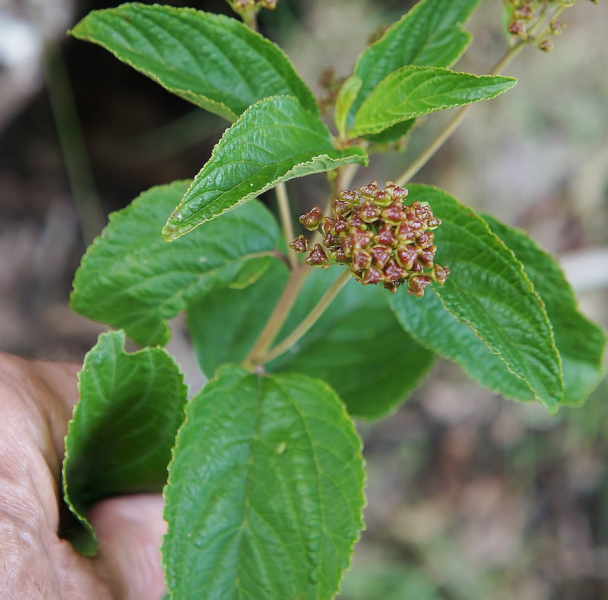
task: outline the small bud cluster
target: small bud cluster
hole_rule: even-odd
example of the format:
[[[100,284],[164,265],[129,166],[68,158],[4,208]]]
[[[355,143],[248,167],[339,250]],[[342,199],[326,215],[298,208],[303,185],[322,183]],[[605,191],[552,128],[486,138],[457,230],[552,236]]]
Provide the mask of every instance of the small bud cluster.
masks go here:
[[[433,215],[429,207],[417,201],[409,205],[403,205],[408,190],[388,181],[383,191],[375,181],[356,190],[342,191],[332,202],[332,217],[325,217],[319,207],[314,207],[311,211],[300,217],[300,222],[308,231],[319,231],[323,236],[323,244],[316,243],[305,260],[308,265],[327,268],[331,262],[350,266],[353,276],[365,285],[382,283],[384,287],[394,293],[403,284],[407,283],[408,292],[419,297],[423,297],[425,288],[433,281],[443,286],[449,273],[449,268],[434,263],[436,249],[433,232],[442,222]],[[301,235],[289,245],[297,253],[309,252],[309,243],[306,237]]]
[[[554,19],[550,21],[547,27],[540,33],[530,33],[538,29],[538,24],[543,22],[545,16],[552,7],[564,8],[575,4],[577,0],[505,0],[508,13],[507,31],[527,43],[534,43],[543,51],[548,52],[553,49],[553,42],[546,34],[557,36],[563,32],[565,24]],[[596,4],[597,0],[590,0]]]
[[[278,0],[233,0],[234,7],[240,10],[248,10],[252,9],[257,6],[271,10],[275,9],[278,3]]]

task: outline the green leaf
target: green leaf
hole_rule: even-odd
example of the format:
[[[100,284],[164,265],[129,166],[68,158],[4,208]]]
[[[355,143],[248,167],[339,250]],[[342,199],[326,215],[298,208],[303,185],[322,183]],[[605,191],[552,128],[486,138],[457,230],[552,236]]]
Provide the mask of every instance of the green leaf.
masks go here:
[[[76,274],[71,300],[71,307],[82,316],[125,330],[130,339],[141,345],[164,345],[171,335],[166,321],[185,309],[188,301],[215,285],[245,285],[263,273],[278,242],[278,228],[272,215],[259,203],[251,203],[199,229],[196,233],[173,244],[166,244],[160,234],[166,216],[187,190],[188,182],[175,182],[170,185],[155,187],[145,192],[127,208],[110,216],[110,223],[86,253]]]
[[[457,363],[467,375],[484,387],[507,398],[522,401],[530,401],[534,399],[534,393],[524,381],[511,373],[498,354],[493,353],[483,341],[477,337],[473,329],[465,323],[459,321],[443,307],[433,288],[428,288],[423,298],[417,298],[406,293],[398,293],[390,297],[389,302],[404,329],[419,343],[440,355]]]
[[[449,67],[460,57],[471,41],[471,35],[461,28],[477,7],[481,0],[424,0],[419,2],[405,15],[388,29],[382,37],[363,52],[358,59],[354,72],[363,82],[356,100],[351,111],[351,115],[355,114],[363,102],[382,80],[393,72],[407,65],[442,67]]]
[[[365,419],[378,419],[390,413],[420,385],[434,362],[434,354],[424,349],[404,332],[386,304],[384,291],[372,286],[366,287],[352,280],[340,293],[313,328],[289,351],[266,366],[268,372],[295,372],[320,378],[330,384],[346,405],[351,415]],[[260,280],[245,291],[222,289],[212,290],[188,308],[188,325],[201,368],[210,377],[222,363],[243,361],[259,335],[279,298],[288,278],[288,272],[284,265],[276,262]],[[309,276],[277,341],[287,336],[315,306],[324,293],[342,270],[340,266],[325,270],[315,269]]]
[[[373,144],[382,145],[390,144],[398,141],[410,133],[416,122],[415,118],[414,119],[406,120],[389,127],[378,133],[365,135],[365,139]]]
[[[306,111],[295,98],[282,96],[261,101],[249,108],[233,126],[226,131],[214,150],[210,160],[199,173],[163,229],[164,239],[171,241],[200,225],[244,203],[281,182],[297,177],[331,170],[348,163],[367,164],[367,156],[363,149],[356,147],[337,151],[333,146],[329,131],[318,117]]]
[[[88,508],[97,501],[112,496],[126,494],[160,492],[167,480],[167,467],[178,428],[183,421],[187,390],[177,366],[172,358],[161,348],[145,349],[130,355],[124,352],[124,334],[120,331],[101,335],[96,346],[87,354],[78,380],[80,398],[68,428],[63,473],[64,496],[72,511],[85,527],[85,532],[74,532],[73,542],[78,549],[88,555],[93,555],[98,547],[95,534],[86,517]]]
[[[188,404],[186,422],[179,432],[165,492],[167,529],[162,552],[167,582],[173,600],[224,600],[228,598],[248,598],[252,600],[330,600],[337,592],[343,571],[349,566],[352,549],[363,526],[362,516],[364,475],[360,441],[342,403],[324,382],[297,375],[260,377],[228,365]]]
[[[478,76],[466,73],[459,73],[440,68],[428,67],[405,66],[389,75],[374,89],[363,103],[356,114],[353,129],[348,133],[352,137],[358,137],[366,134],[377,133],[398,123],[436,111],[465,105],[485,99],[491,99],[515,85],[516,79],[499,76]]]
[[[443,288],[436,286],[435,291],[445,308],[459,320],[470,325],[493,352],[498,354],[512,373],[524,380],[534,393],[535,397],[544,403],[551,413],[557,410],[564,394],[560,358],[555,346],[552,330],[543,304],[525,273],[523,267],[513,254],[489,229],[485,222],[470,209],[461,205],[446,193],[430,186],[410,185],[408,199],[429,202],[434,214],[444,222],[435,232],[436,256],[438,264],[449,265],[451,272]]]
[[[159,83],[168,90],[201,107],[234,122],[250,105],[264,98],[276,95],[294,95],[307,110],[318,115],[318,107],[312,93],[298,75],[289,59],[279,47],[234,19],[186,8],[128,3],[116,8],[90,12],[71,32],[75,37],[97,43],[110,51],[118,58]]]
[[[225,287],[219,287],[208,291],[189,304],[187,311],[187,324],[200,367],[208,378],[212,378],[215,372],[224,363],[241,363],[255,343],[281,294],[289,276],[289,271],[283,261],[273,260],[269,268],[258,281],[244,290]]]
[[[500,238],[521,262],[536,291],[543,301],[554,332],[556,345],[561,357],[565,390],[564,403],[573,406],[580,406],[598,385],[604,373],[602,358],[606,342],[606,336],[598,326],[588,320],[578,311],[576,299],[557,262],[552,256],[538,247],[523,231],[512,228],[488,215],[482,216],[494,234]]]
[[[339,135],[343,140],[346,136],[347,118],[352,105],[362,84],[361,79],[355,76],[351,76],[345,81],[340,89],[336,99],[335,108],[335,120]]]
[[[317,322],[294,348],[266,366],[268,370],[296,372],[320,378],[329,383],[345,403],[350,414],[359,418],[374,420],[390,415],[423,381],[435,361],[435,354],[422,347],[403,330],[387,305],[386,300],[390,293],[376,286],[364,286],[353,279],[344,288]],[[281,340],[295,328],[314,307],[344,267],[337,266],[326,270],[316,269],[308,278],[277,340]]]

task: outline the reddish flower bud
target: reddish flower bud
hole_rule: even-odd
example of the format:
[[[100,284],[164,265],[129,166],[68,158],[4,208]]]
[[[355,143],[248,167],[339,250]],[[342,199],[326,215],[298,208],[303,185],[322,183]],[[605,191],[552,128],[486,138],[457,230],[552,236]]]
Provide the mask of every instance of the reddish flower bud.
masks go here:
[[[373,194],[373,198],[372,200],[374,204],[380,207],[388,207],[393,201],[392,196],[389,191],[383,190],[378,190]]]
[[[363,204],[359,212],[359,215],[362,220],[367,223],[372,223],[378,220],[381,211],[378,207],[368,204]]]
[[[546,38],[539,43],[538,46],[539,49],[545,52],[549,52],[553,50],[554,46],[553,42],[548,38]]]
[[[373,267],[369,267],[368,269],[363,272],[363,276],[361,280],[364,285],[375,285],[382,281],[383,281],[383,274],[380,270]]]
[[[423,297],[425,288],[431,283],[431,278],[427,276],[423,275],[414,275],[409,278],[408,283],[408,291],[411,295],[415,295],[418,297]]]
[[[317,206],[315,206],[307,213],[303,215],[299,218],[300,223],[309,231],[314,231],[318,228],[321,223],[323,216],[321,208]]]
[[[384,288],[390,291],[391,293],[395,294],[402,283],[402,281],[395,281],[391,282],[384,282]]]
[[[406,219],[406,214],[402,206],[399,202],[395,202],[383,210],[381,214],[383,219],[387,222],[393,225],[397,225]]]
[[[432,270],[430,274],[431,278],[441,286],[443,286],[447,278],[450,273],[450,271],[447,265],[444,267],[440,265],[435,265]]]
[[[521,20],[515,20],[508,25],[507,29],[511,34],[516,35],[523,37],[525,34],[526,29],[525,22]]]
[[[424,249],[431,247],[433,245],[434,235],[432,232],[423,232],[416,238],[416,243],[417,247]]]
[[[429,230],[433,230],[437,228],[442,224],[441,220],[436,218],[437,217],[432,216],[428,221],[427,225],[427,229]]]
[[[366,185],[359,188],[360,193],[364,198],[369,199],[373,199],[376,192],[379,188],[377,183],[375,180]]]
[[[346,234],[340,236],[342,243],[342,248],[345,255],[347,258],[351,258],[355,248],[353,239],[351,235]]]
[[[310,253],[309,257],[305,259],[306,264],[310,266],[314,266],[323,268],[327,268],[329,265],[329,261],[327,255],[325,251],[320,244],[315,244],[314,248]]]
[[[369,252],[372,256],[375,264],[379,269],[383,269],[387,263],[391,256],[392,250],[388,246],[377,245],[370,248]]]
[[[348,214],[352,211],[352,204],[346,201],[343,201],[336,198],[332,202],[332,209],[335,216],[344,216]]]
[[[386,282],[396,281],[407,278],[407,273],[394,259],[390,259],[384,269],[384,278]]]
[[[408,193],[407,189],[393,184],[390,188],[390,192],[394,200],[402,200],[407,197]],[[387,189],[388,187],[388,183],[392,183],[387,181]]]
[[[261,0],[260,4],[265,8],[267,9],[274,10],[278,4],[278,0]]]
[[[399,263],[406,271],[412,271],[415,262],[418,256],[418,254],[413,246],[401,244],[397,246],[396,256]]]
[[[397,238],[392,227],[388,224],[379,229],[373,238],[376,243],[382,245],[391,247],[397,245]]]
[[[332,235],[331,232],[326,234],[324,238],[323,243],[328,249],[332,249],[337,247],[337,246],[341,245],[341,241],[339,237],[337,236]]]
[[[371,244],[373,237],[373,232],[363,230],[355,229],[351,231],[351,235],[353,242],[355,248],[367,248]]]
[[[346,220],[342,218],[338,218],[333,220],[333,231],[337,235],[341,234],[340,233],[348,231],[348,224]]]
[[[302,254],[308,250],[308,239],[301,235],[288,245],[298,254]]]
[[[362,271],[369,268],[372,262],[372,258],[371,254],[361,249],[355,249],[352,256],[352,269],[355,271]]]
[[[412,244],[416,241],[416,237],[419,233],[419,230],[414,228],[410,226],[408,222],[400,223],[397,233],[397,238],[400,243],[408,244]]]
[[[350,260],[345,254],[341,246],[330,252],[330,259],[338,263],[342,264],[350,262]]]
[[[339,199],[352,205],[358,204],[360,198],[360,194],[355,190],[344,190],[339,193],[338,196]]]
[[[419,250],[418,260],[424,267],[429,268],[433,268],[436,246],[431,246],[430,248]]]

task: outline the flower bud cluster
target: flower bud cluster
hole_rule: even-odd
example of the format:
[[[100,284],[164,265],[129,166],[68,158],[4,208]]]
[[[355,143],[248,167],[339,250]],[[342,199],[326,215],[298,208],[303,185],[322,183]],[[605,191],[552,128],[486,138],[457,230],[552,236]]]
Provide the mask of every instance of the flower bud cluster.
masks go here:
[[[433,231],[442,223],[433,214],[428,206],[417,201],[404,206],[407,190],[388,181],[384,189],[380,189],[375,181],[356,190],[342,191],[332,202],[332,217],[326,217],[318,206],[300,217],[300,222],[308,231],[319,231],[323,237],[323,244],[316,243],[305,260],[308,265],[327,268],[331,262],[348,265],[354,277],[365,285],[381,283],[394,294],[402,284],[407,284],[408,292],[419,297],[423,296],[425,288],[433,281],[443,286],[450,269],[434,263],[436,249]],[[301,235],[289,245],[297,253],[309,252],[309,243],[306,237]]]
[[[554,7],[559,9],[574,5],[577,0],[505,0],[507,15],[507,29],[510,34],[518,37],[526,43],[534,43],[543,51],[548,52],[553,49],[553,43],[548,35],[560,35],[565,27],[563,23],[554,19],[549,22],[547,26],[538,33],[538,26]],[[597,0],[591,1],[597,4]]]

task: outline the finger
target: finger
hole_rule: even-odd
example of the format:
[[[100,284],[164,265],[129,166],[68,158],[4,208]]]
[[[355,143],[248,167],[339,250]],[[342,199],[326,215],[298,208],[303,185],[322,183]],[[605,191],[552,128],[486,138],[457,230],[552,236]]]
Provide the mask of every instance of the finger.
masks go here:
[[[90,520],[97,533],[99,541],[99,553],[95,560],[96,567],[99,574],[113,590],[115,597],[121,600],[159,600],[164,596],[165,590],[160,551],[163,536],[166,531],[166,522],[162,519],[163,501],[161,495],[139,495],[121,497],[103,501],[94,506],[89,513]]]

